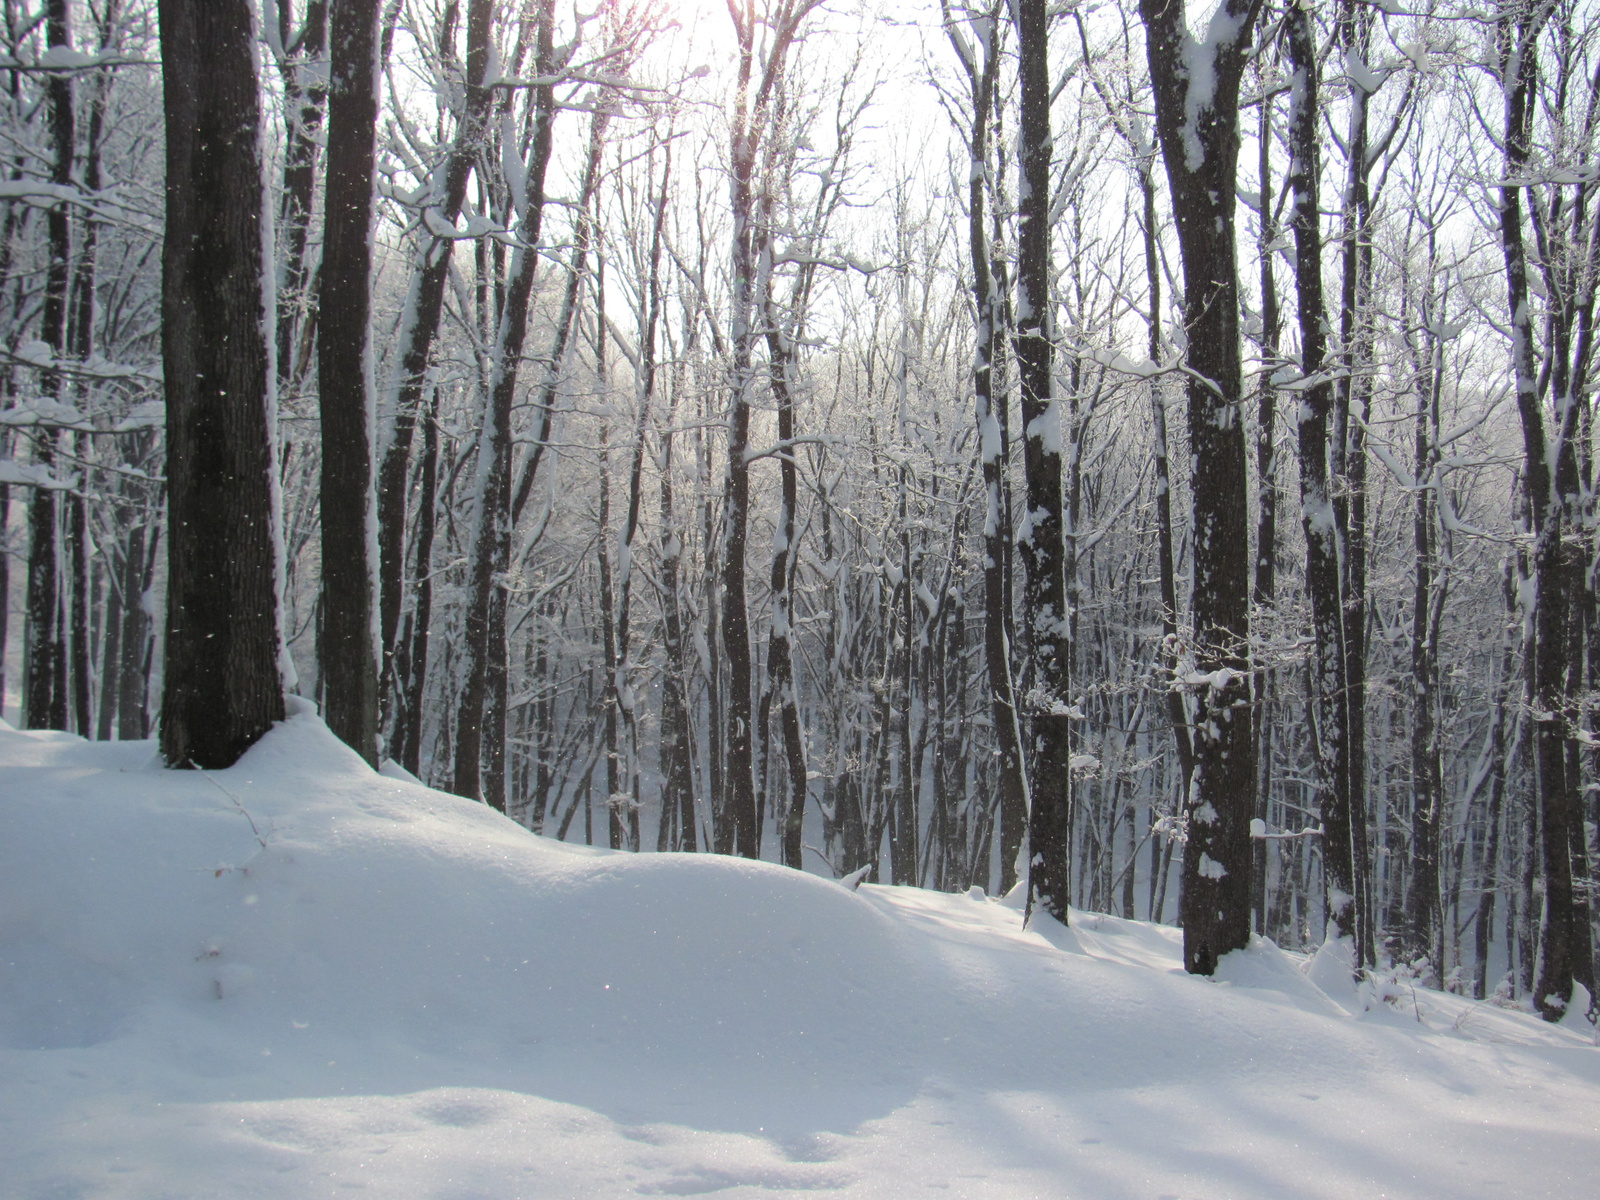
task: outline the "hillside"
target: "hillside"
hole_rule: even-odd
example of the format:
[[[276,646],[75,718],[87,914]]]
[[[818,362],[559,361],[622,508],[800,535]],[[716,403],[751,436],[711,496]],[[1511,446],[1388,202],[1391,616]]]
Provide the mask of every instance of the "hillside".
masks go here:
[[[1569,1197],[1592,1195],[1600,1150],[1600,1056],[1587,1025],[1553,1029],[1524,1014],[1407,988],[1390,1000],[1314,986],[1298,962],[1266,942],[1229,959],[1215,982],[1181,973],[1176,930],[1082,913],[1071,928],[1022,929],[1019,912],[995,899],[836,883],[765,864],[703,856],[617,854],[539,839],[482,806],[372,772],[301,711],[227,771],[202,775],[157,769],[152,745],[0,730],[0,1194],[17,1198],[314,1197],[351,1194],[442,1199],[648,1195],[915,1197]]]

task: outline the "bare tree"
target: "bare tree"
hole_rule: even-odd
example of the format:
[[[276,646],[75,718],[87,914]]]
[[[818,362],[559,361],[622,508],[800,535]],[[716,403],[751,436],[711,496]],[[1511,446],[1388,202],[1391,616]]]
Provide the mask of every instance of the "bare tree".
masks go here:
[[[1028,852],[1028,913],[1037,905],[1065,924],[1071,900],[1070,719],[1070,619],[1066,588],[1066,539],[1062,491],[1063,415],[1054,396],[1050,239],[1051,90],[1048,71],[1048,14],[1046,0],[1018,0],[1015,5],[1021,90],[1021,122],[1018,155],[1018,249],[1015,348],[1020,388],[1025,477],[1027,482],[1026,515],[1018,536],[1027,576],[1026,611],[1035,677],[1026,703],[1032,748]]]
[[[756,207],[757,161],[765,139],[774,134],[770,121],[777,86],[802,23],[821,0],[776,0],[758,15],[756,0],[728,0],[738,47],[737,79],[730,138],[731,210],[733,216],[731,354],[731,391],[724,523],[723,596],[723,640],[731,676],[724,719],[729,793],[725,821],[717,822],[717,850],[754,858],[760,856],[760,834],[755,792],[753,746],[754,719],[753,672],[746,581],[746,555],[750,502],[749,475],[750,413],[757,378],[753,351],[760,336]]]
[[[1010,523],[1004,478],[1009,455],[1004,417],[1005,396],[996,392],[994,362],[998,349],[1000,303],[991,264],[987,201],[993,180],[989,138],[1001,59],[1001,0],[995,0],[987,9],[966,9],[967,30],[963,30],[948,2],[943,7],[946,32],[958,56],[968,84],[971,122],[963,132],[968,151],[968,235],[976,325],[976,347],[972,375],[978,443],[984,482],[984,648],[990,707],[997,750],[1002,831],[1021,828],[1028,812],[1027,779],[1011,664],[1012,624],[1006,576]]]
[[[325,692],[324,712],[331,730],[371,764],[377,766],[377,667],[374,619],[374,577],[368,547],[374,533],[370,324],[374,147],[377,118],[379,0],[338,0],[331,19],[326,209],[320,292],[319,386],[322,445],[320,489],[324,628],[319,645]]]
[[[1193,468],[1194,614],[1194,670],[1188,678],[1200,701],[1194,728],[1194,775],[1185,804],[1188,821],[1180,915],[1185,937],[1185,966],[1191,973],[1212,974],[1221,955],[1247,945],[1250,928],[1251,820],[1256,782],[1250,712],[1248,464],[1245,445],[1234,215],[1237,173],[1239,88],[1261,0],[1222,0],[1201,41],[1189,34],[1180,0],[1140,0],[1159,131],[1183,260],[1188,424]]]

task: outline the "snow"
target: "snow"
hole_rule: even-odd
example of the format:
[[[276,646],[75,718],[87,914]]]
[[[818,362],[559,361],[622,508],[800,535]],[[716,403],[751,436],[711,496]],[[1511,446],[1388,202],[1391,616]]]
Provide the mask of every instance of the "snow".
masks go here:
[[[1222,0],[1211,13],[1203,40],[1196,40],[1187,28],[1183,29],[1180,50],[1183,75],[1186,79],[1185,106],[1181,135],[1187,169],[1192,172],[1199,171],[1207,155],[1199,132],[1203,116],[1211,110],[1216,101],[1217,71],[1220,56],[1234,47],[1247,28],[1252,14],[1247,7],[1234,12],[1227,0]]]
[[[1355,990],[1336,954],[1315,975],[1265,941],[1224,960],[1214,981],[1183,974],[1178,930],[1077,912],[1069,929],[984,897],[840,883],[766,864],[708,856],[609,853],[535,837],[483,806],[370,770],[301,709],[227,772],[164,772],[150,743],[86,743],[64,734],[0,732],[0,1192],[21,1197],[320,1197],[360,1188],[381,1197],[597,1197],[710,1194],[736,1200],[792,1190],[837,1197],[1576,1197],[1589,1194],[1600,1151],[1600,1054],[1584,1021],[1549,1027],[1530,1015],[1417,989],[1386,1003]]]
[[[8,457],[0,457],[0,484],[40,487],[49,490],[68,490],[76,486],[75,480],[58,478],[42,465],[30,463],[19,463]]]

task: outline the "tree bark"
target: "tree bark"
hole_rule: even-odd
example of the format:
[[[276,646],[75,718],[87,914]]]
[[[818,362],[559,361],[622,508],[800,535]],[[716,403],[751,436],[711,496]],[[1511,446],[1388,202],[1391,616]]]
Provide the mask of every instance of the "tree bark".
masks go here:
[[[754,0],[731,0],[729,7],[738,46],[738,68],[730,152],[732,247],[731,387],[724,513],[722,634],[731,678],[722,715],[726,761],[726,830],[719,821],[717,849],[754,859],[760,856],[760,833],[754,781],[754,686],[746,582],[746,558],[749,518],[749,461],[751,402],[756,380],[752,351],[761,331],[756,326],[758,297],[755,193],[757,156],[765,138],[775,132],[767,127],[774,93],[799,27],[818,0],[777,0],[759,24],[771,31],[771,42],[757,51],[758,23]]]
[[[28,728],[64,730],[69,728],[68,633],[64,619],[58,501],[54,488],[34,487],[29,506],[30,535],[25,662],[24,720]],[[50,346],[53,361],[68,355],[67,320],[71,245],[68,206],[57,203],[47,213],[47,261],[41,319],[41,339]],[[71,187],[74,146],[74,91],[71,73],[53,72],[44,84],[52,155],[51,183],[59,187]],[[46,42],[51,47],[71,47],[69,0],[49,0],[45,6]],[[40,427],[35,444],[35,461],[47,471],[54,467],[61,437],[54,428]],[[59,400],[62,384],[61,372],[52,366],[40,372],[40,389],[46,397]]]
[[[500,590],[502,605],[510,542],[510,476],[512,407],[527,328],[544,204],[545,175],[550,158],[555,107],[553,83],[543,81],[534,88],[533,140],[527,171],[525,202],[517,226],[517,239],[497,335],[491,383],[478,450],[477,506],[471,530],[468,570],[469,601],[463,645],[462,690],[458,708],[453,790],[460,795],[487,799],[504,812],[504,780],[485,782],[480,770],[483,747],[487,671],[490,655],[504,656],[503,615],[498,639],[490,639],[492,592]],[[555,66],[554,33],[554,0],[539,0],[535,76],[548,81]],[[497,714],[498,728],[487,731],[493,742],[504,743],[504,709]]]
[[[1293,222],[1301,341],[1301,368],[1305,381],[1298,431],[1302,520],[1307,549],[1306,586],[1312,610],[1319,759],[1318,808],[1321,821],[1330,936],[1354,938],[1356,894],[1350,808],[1347,664],[1339,559],[1342,545],[1332,497],[1329,438],[1334,386],[1327,376],[1327,324],[1322,285],[1323,248],[1320,221],[1318,127],[1320,112],[1314,33],[1308,12],[1292,5],[1286,20],[1286,38],[1292,75],[1290,136],[1293,158],[1289,183],[1295,194]]]
[[[290,400],[304,379],[310,343],[315,334],[317,302],[308,271],[307,253],[314,198],[316,164],[320,151],[328,87],[319,67],[328,47],[328,0],[307,0],[304,22],[295,34],[292,0],[277,0],[279,23],[278,38],[284,50],[278,64],[284,92],[285,134],[282,192],[275,235],[281,249],[276,328],[277,382],[280,396]]]
[[[371,765],[377,766],[377,661],[373,623],[374,579],[369,548],[376,529],[372,483],[372,392],[370,330],[374,148],[377,119],[378,0],[338,0],[331,17],[325,222],[320,291],[319,385],[322,445],[320,491],[324,628],[319,647],[325,688],[324,714],[330,729]]]
[[[252,6],[245,0],[161,0],[160,15],[167,139],[166,230],[163,254],[163,344],[168,444],[168,601],[161,749],[169,767],[227,768],[284,713],[275,572],[277,512],[271,383],[266,346],[259,107]]]
[[[1007,527],[1003,481],[1009,454],[1004,427],[997,410],[1005,400],[995,395],[994,359],[998,347],[997,314],[986,211],[990,181],[989,128],[1000,61],[998,4],[969,21],[977,46],[971,47],[947,13],[947,31],[966,70],[972,101],[972,123],[969,131],[968,236],[976,320],[976,345],[972,375],[978,440],[984,487],[984,651],[991,717],[996,748],[1002,834],[1025,821],[1028,809],[1027,780],[1010,663],[1010,615],[1006,603]]]
[[[1372,330],[1365,309],[1370,307],[1372,267],[1370,169],[1368,114],[1371,84],[1349,72],[1350,123],[1346,144],[1348,158],[1342,231],[1340,321],[1343,367],[1336,382],[1330,450],[1334,515],[1341,537],[1340,563],[1344,629],[1347,748],[1345,789],[1348,800],[1353,895],[1351,925],[1358,968],[1376,962],[1367,827],[1366,679],[1367,571],[1366,421],[1371,395]],[[1369,53],[1375,9],[1346,0],[1340,11],[1339,30],[1347,54],[1365,59]]]
[[[464,106],[434,192],[425,201],[411,283],[399,332],[400,362],[393,387],[391,420],[393,424],[380,460],[378,490],[379,591],[381,664],[380,703],[392,686],[392,659],[401,610],[405,542],[406,484],[411,443],[426,387],[433,343],[438,329],[455,241],[449,234],[464,202],[467,184],[479,155],[493,92],[484,83],[490,59],[492,0],[469,0],[467,22],[466,90]]]
[[[1439,746],[1439,670],[1435,615],[1436,571],[1439,566],[1436,504],[1440,486],[1439,404],[1444,372],[1444,345],[1438,326],[1444,315],[1436,310],[1433,277],[1435,258],[1430,243],[1429,268],[1421,310],[1421,345],[1413,345],[1415,495],[1413,506],[1413,547],[1416,558],[1411,619],[1412,712],[1411,717],[1411,861],[1413,873],[1407,893],[1405,954],[1411,962],[1426,957],[1430,967],[1427,977],[1437,986],[1444,974],[1444,917],[1440,894],[1441,820],[1445,800]]]
[[[1249,943],[1252,855],[1249,834],[1256,780],[1250,716],[1252,698],[1249,650],[1249,530],[1234,219],[1238,139],[1238,89],[1261,0],[1222,0],[1202,46],[1186,30],[1180,0],[1140,0],[1156,104],[1156,123],[1168,175],[1183,261],[1188,420],[1193,471],[1195,673],[1190,678],[1200,704],[1194,727],[1195,770],[1185,805],[1188,824],[1180,904],[1186,970],[1211,975],[1220,957]],[[1208,68],[1190,75],[1194,60]]]
[[[396,752],[400,762],[412,774],[420,776],[424,702],[429,658],[433,581],[432,555],[437,517],[437,491],[439,448],[439,393],[436,387],[424,423],[413,576],[415,591],[404,669],[397,678],[397,686],[403,688],[403,700],[397,724],[403,731],[403,746]]]
[[[1021,90],[1021,125],[1019,142],[1017,308],[1015,347],[1020,385],[1027,512],[1019,539],[1027,580],[1026,616],[1031,636],[1034,677],[1027,703],[1032,752],[1029,823],[1027,916],[1038,906],[1065,925],[1071,901],[1070,676],[1070,614],[1067,609],[1062,474],[1063,415],[1053,394],[1053,340],[1050,239],[1051,154],[1048,16],[1046,0],[1020,0],[1015,7]]]
[[[1500,233],[1507,278],[1507,305],[1511,315],[1512,367],[1524,444],[1523,490],[1534,539],[1531,568],[1534,602],[1528,649],[1528,699],[1532,715],[1538,865],[1544,881],[1532,982],[1533,1003],[1547,1020],[1560,1020],[1572,1000],[1576,951],[1573,936],[1574,897],[1571,852],[1574,823],[1581,819],[1580,800],[1570,787],[1566,759],[1568,671],[1577,667],[1568,661],[1573,575],[1572,553],[1563,534],[1573,512],[1577,480],[1572,438],[1576,425],[1577,404],[1558,406],[1550,438],[1539,396],[1539,375],[1530,308],[1527,254],[1524,241],[1521,180],[1527,173],[1535,108],[1533,91],[1538,72],[1538,41],[1550,8],[1509,0],[1500,7],[1498,35],[1499,67],[1504,99],[1504,180],[1499,190]]]

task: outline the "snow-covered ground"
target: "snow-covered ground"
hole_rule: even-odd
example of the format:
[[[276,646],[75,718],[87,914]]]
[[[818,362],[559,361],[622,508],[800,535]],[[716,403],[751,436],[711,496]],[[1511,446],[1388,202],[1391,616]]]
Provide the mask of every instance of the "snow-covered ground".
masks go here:
[[[484,807],[369,771],[310,714],[297,714],[225,773],[163,772],[149,743],[102,744],[0,728],[0,1197],[190,1198],[368,1196],[449,1200],[657,1195],[1025,1198],[1592,1197],[1600,1167],[1600,1055],[1587,1025],[1553,1029],[1524,1014],[1421,991],[1365,1007],[1333,969],[1326,993],[1269,943],[1229,958],[1216,982],[1183,975],[1175,930],[1092,915],[1025,932],[1015,909],[992,899],[869,886],[857,890],[774,866],[705,856],[615,854],[537,839]]]

